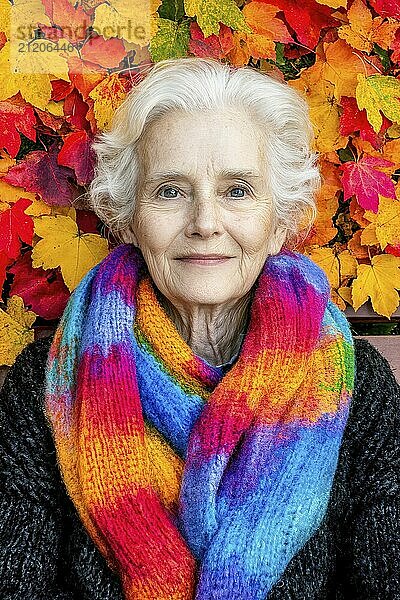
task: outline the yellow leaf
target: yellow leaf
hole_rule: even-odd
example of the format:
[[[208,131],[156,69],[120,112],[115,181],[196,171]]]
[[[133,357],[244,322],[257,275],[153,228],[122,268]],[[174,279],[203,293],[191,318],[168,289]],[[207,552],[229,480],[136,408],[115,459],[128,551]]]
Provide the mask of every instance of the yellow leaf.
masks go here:
[[[348,304],[352,307],[352,302],[351,287],[342,286],[338,288],[337,292],[340,297]]]
[[[344,250],[338,255],[340,270],[340,279],[341,285],[346,280],[352,277],[355,277],[357,272],[357,267],[358,263],[354,256],[348,250]]]
[[[351,46],[356,49],[370,53],[373,47],[372,36],[372,29],[373,21],[371,13],[362,0],[355,0],[347,13],[350,24],[339,27],[338,32],[339,37],[343,39]]]
[[[356,90],[356,98],[359,109],[366,109],[368,119],[377,134],[380,130],[382,125],[382,119],[381,110],[389,120],[400,123],[400,82],[395,77],[376,74],[366,77],[359,73],[358,78],[358,84]]]
[[[2,151],[0,151],[0,177],[2,177],[7,173],[10,168],[16,164],[16,160],[11,158],[6,152]]]
[[[339,262],[336,256],[331,248],[316,248],[311,251],[309,255],[312,260],[324,270],[331,286],[336,290],[339,286]]]
[[[352,288],[352,303],[355,311],[370,297],[374,311],[389,318],[397,308],[399,304],[399,293],[395,290],[400,289],[400,258],[389,254],[376,255],[372,258],[371,265],[363,264],[358,265],[357,272],[357,278],[353,281]]]
[[[7,42],[0,52],[0,100],[5,100],[20,92],[23,98],[32,105],[44,110],[49,102],[52,90],[50,80],[50,74],[59,79],[69,81],[67,61],[60,52],[49,50],[41,52],[18,52],[15,46]],[[45,41],[51,48],[56,48],[55,43]]]
[[[34,267],[53,268],[60,266],[64,281],[70,291],[74,289],[85,274],[108,254],[108,245],[106,240],[97,234],[82,234],[78,229],[76,222],[68,216],[43,216],[35,219],[35,233],[42,238],[34,247],[32,251],[32,263]]]
[[[125,98],[126,94],[126,90],[117,73],[113,73],[112,75],[104,79],[91,91],[89,95],[94,101],[94,112],[98,127],[100,130],[109,128],[115,111]]]
[[[14,45],[23,40],[26,41],[32,39],[34,36],[34,31],[37,27],[39,23],[47,26],[51,26],[51,22],[49,18],[46,14],[41,0],[13,0],[11,11],[11,32],[10,39]]]
[[[38,216],[51,213],[52,208],[41,200],[42,199],[36,199],[34,200],[33,200],[32,204],[24,210],[25,214],[32,216]],[[27,196],[22,196],[25,197]]]
[[[337,9],[343,7],[343,8],[347,8],[347,0],[316,0],[319,4],[328,6],[332,8]]]
[[[36,199],[36,194],[26,191],[22,188],[10,185],[0,178],[0,200],[7,203],[12,204],[16,202],[21,198],[25,198],[29,199],[33,201]]]
[[[311,121],[314,129],[316,150],[321,153],[328,152],[334,149],[344,148],[347,142],[347,138],[339,134],[340,117],[339,106],[335,97],[335,86],[331,83],[319,78],[315,83],[311,80],[308,84],[305,79],[290,82],[290,84],[303,94],[308,102]]]
[[[9,299],[6,311],[0,309],[0,364],[11,366],[20,352],[31,342],[34,340],[34,333],[31,328],[36,318],[35,312],[25,310],[23,300],[18,296],[14,295]]]
[[[252,33],[252,29],[247,24],[244,16],[236,4],[234,0],[184,0],[185,13],[189,17],[196,17],[198,24],[206,38],[213,34],[219,35],[220,21],[237,32]]]
[[[389,244],[400,244],[400,201],[396,199],[388,198],[380,196],[378,210],[375,223],[376,231],[376,236],[381,246],[382,250]]]
[[[155,34],[157,30],[155,15],[161,3],[161,0],[111,0],[98,5],[95,10],[95,18],[93,24],[93,29],[100,35],[107,39],[115,37],[137,44],[143,47],[147,45]]]
[[[371,223],[361,231],[361,244],[364,245],[377,245],[379,244],[379,240],[377,238],[376,231],[376,227],[375,223]]]
[[[9,40],[10,34],[11,7],[12,6],[9,0],[0,0],[0,31],[4,33]]]

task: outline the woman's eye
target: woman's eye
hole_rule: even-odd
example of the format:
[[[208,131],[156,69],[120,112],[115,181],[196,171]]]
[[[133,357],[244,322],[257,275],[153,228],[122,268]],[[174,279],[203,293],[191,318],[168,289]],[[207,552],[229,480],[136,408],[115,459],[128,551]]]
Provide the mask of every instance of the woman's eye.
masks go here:
[[[178,197],[179,190],[176,188],[169,186],[165,186],[159,190],[158,195],[162,197],[163,198],[170,199],[174,199]],[[167,192],[167,195],[161,195],[162,192]],[[172,192],[172,195],[169,195],[170,192]]]
[[[248,191],[247,188],[243,187],[239,187],[237,186],[235,187],[230,189],[230,192],[240,192],[240,194],[234,193],[233,198],[244,198],[247,193],[248,195]]]

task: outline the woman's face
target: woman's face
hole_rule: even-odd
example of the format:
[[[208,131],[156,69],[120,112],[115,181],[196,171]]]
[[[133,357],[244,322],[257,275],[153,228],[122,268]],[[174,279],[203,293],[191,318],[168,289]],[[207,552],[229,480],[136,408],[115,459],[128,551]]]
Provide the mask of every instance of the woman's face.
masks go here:
[[[274,209],[268,186],[268,164],[263,154],[260,130],[241,112],[200,112],[195,115],[173,112],[153,122],[141,141],[139,186],[131,232],[126,234],[124,241],[135,243],[140,248],[152,278],[159,290],[176,306],[188,304],[215,305],[228,303],[244,296],[254,284],[268,255],[279,252],[284,240],[284,231],[274,227]]]

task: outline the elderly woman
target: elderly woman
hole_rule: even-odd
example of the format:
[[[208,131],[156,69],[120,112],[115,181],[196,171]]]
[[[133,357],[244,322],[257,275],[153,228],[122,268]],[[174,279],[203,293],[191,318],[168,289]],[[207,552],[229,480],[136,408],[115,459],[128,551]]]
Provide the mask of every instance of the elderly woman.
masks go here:
[[[53,339],[36,341],[22,353],[7,377],[1,400],[2,551],[0,584],[1,600],[213,600],[372,600],[400,599],[399,389],[385,359],[365,341],[353,341],[347,320],[332,302],[326,275],[308,258],[288,246],[313,221],[319,176],[310,147],[311,131],[304,101],[287,85],[248,67],[235,69],[210,59],[187,58],[159,62],[133,90],[115,116],[114,127],[97,141],[98,170],[91,188],[92,206],[122,243],[87,274],[73,294]]]

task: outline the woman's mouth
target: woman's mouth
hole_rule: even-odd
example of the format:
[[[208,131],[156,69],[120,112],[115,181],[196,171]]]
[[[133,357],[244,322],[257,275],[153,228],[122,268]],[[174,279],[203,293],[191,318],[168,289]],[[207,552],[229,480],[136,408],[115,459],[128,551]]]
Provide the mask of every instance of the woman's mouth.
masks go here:
[[[178,260],[182,261],[187,263],[207,266],[210,265],[216,265],[221,264],[227,261],[232,258],[231,256],[214,254],[204,255],[206,254],[193,254],[187,256],[179,257]]]

